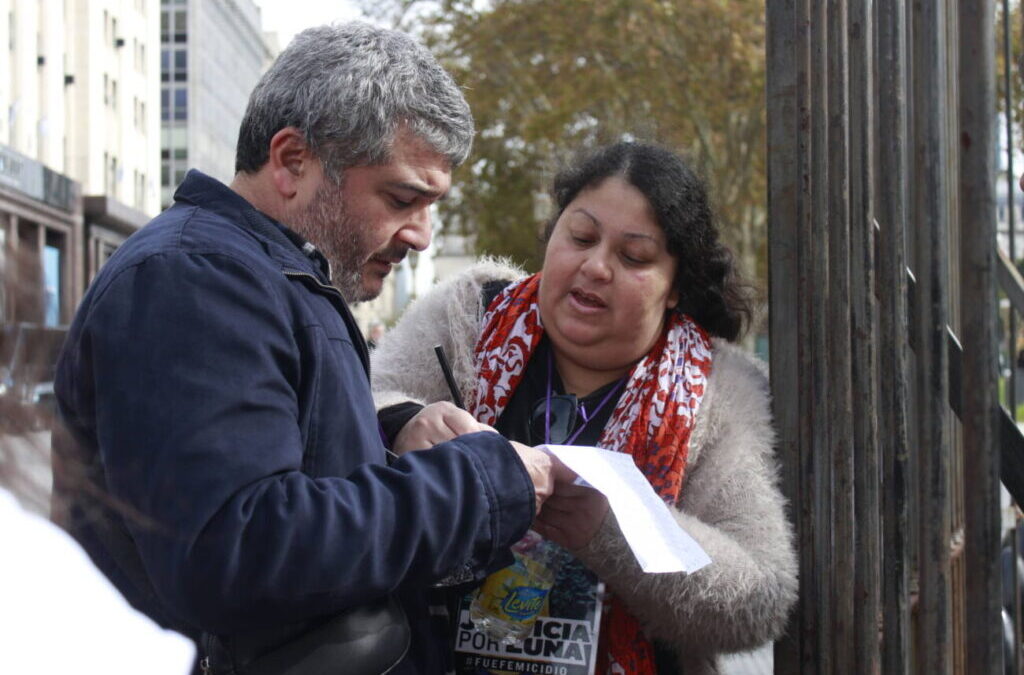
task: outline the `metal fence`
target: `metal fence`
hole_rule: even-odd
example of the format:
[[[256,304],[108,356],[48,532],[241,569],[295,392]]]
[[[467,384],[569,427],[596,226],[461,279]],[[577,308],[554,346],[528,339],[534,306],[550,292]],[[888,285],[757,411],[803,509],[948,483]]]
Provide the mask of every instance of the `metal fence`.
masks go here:
[[[995,229],[995,6],[990,2],[867,0],[768,0],[767,7],[769,206],[772,381],[783,473],[800,547],[801,598],[786,638],[775,646],[775,671],[782,673],[1000,673],[1004,668],[1000,558],[1000,475],[1015,497],[1024,496],[1019,460],[1024,454],[1021,433],[999,406],[997,282],[1011,273],[997,255]]]

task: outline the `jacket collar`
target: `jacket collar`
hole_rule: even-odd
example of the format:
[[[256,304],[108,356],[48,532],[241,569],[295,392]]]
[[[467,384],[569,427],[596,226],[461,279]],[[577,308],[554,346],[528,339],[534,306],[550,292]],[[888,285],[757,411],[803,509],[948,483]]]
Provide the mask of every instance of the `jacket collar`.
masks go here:
[[[313,245],[296,232],[260,211],[228,186],[196,169],[190,169],[174,195],[174,201],[198,206],[217,214],[263,241],[268,254],[284,268],[314,273],[322,282],[330,284],[330,272],[328,262]]]

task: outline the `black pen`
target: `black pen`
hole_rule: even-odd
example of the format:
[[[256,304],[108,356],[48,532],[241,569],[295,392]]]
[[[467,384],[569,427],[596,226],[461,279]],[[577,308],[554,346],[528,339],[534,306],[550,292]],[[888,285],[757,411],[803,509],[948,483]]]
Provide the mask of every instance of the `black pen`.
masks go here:
[[[465,410],[465,406],[457,385],[454,379],[450,366],[444,351],[443,346],[439,345],[433,347],[446,381],[454,404],[459,408]]]

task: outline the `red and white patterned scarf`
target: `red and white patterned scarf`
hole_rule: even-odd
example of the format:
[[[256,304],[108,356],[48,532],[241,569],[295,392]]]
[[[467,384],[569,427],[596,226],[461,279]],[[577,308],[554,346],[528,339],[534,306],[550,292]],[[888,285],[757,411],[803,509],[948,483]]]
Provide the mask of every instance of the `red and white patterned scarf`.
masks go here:
[[[629,453],[660,496],[672,505],[678,501],[684,478],[690,436],[712,364],[711,342],[706,332],[687,316],[671,311],[661,335],[648,353],[637,362],[598,443],[599,447]],[[475,349],[476,384],[468,409],[480,422],[493,425],[507,405],[524,374],[527,363],[543,335],[538,298],[540,277],[539,273],[508,285],[492,302],[484,317],[482,331]],[[603,622],[598,648],[598,673],[624,673],[628,675],[655,675],[656,667],[653,648],[636,619],[614,597]]]

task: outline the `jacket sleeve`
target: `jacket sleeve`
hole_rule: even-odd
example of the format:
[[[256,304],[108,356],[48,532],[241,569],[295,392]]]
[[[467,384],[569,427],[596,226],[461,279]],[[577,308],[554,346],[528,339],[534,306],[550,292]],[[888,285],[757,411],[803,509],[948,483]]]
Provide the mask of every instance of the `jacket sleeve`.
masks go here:
[[[677,653],[689,655],[746,650],[778,637],[783,632],[789,610],[797,597],[797,566],[792,530],[786,518],[783,498],[777,485],[767,380],[758,367],[734,347],[722,345],[716,351],[712,376],[691,439],[691,462],[675,519],[703,546],[713,562],[695,573],[643,574],[611,515],[591,542],[576,554],[624,601],[651,637],[672,646]]]
[[[435,402],[452,400],[433,349],[437,345],[443,346],[448,357],[460,392],[467,405],[475,387],[473,352],[480,331],[482,286],[488,281],[496,279],[512,280],[523,276],[522,272],[499,262],[487,260],[439,285],[410,305],[401,319],[384,337],[371,355],[372,386],[377,410],[407,401],[424,405]]]
[[[81,341],[95,389],[96,431],[110,492],[145,517],[126,520],[158,595],[179,617],[204,630],[226,633],[305,619],[350,607],[396,590],[429,584],[459,569],[480,576],[524,533],[533,518],[533,489],[527,473],[509,443],[493,432],[470,435],[400,459],[391,466],[362,464],[345,477],[313,478],[303,472],[304,450],[299,430],[300,404],[297,398],[300,354],[281,295],[241,262],[223,255],[158,254],[119,273],[89,306]],[[366,456],[365,449],[352,448],[354,456]],[[338,438],[339,446],[356,441]]]

